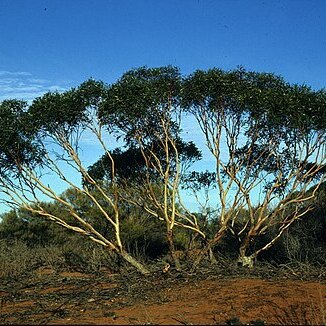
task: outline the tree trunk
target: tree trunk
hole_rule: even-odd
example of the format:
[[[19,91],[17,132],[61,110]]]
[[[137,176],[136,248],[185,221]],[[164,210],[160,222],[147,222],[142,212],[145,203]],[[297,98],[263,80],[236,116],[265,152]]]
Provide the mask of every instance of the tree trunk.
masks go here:
[[[256,257],[254,254],[249,256],[246,255],[246,247],[240,247],[238,260],[237,261],[238,266],[248,267],[249,268],[253,268],[254,264],[254,261]]]
[[[195,271],[203,259],[207,254],[212,265],[213,264],[217,262],[212,249],[212,245],[209,243],[207,243],[204,249],[200,250],[200,251],[197,255],[194,262],[193,263],[191,270],[193,272]]]
[[[129,254],[127,252],[123,251],[117,253],[126,261],[138,270],[141,274],[146,275],[148,275],[150,272],[140,263]]]
[[[177,271],[181,271],[182,270],[181,265],[179,259],[176,254],[174,245],[173,230],[169,229],[167,233],[167,240],[171,257]]]
[[[197,257],[194,262],[191,269],[193,271],[195,271],[206,254],[208,256],[211,263],[212,264],[216,263],[217,261],[214,255],[213,250],[214,246],[221,240],[225,233],[225,229],[221,230],[215,234],[214,238],[210,240],[206,239],[207,238],[203,239],[204,243],[204,247],[197,256]]]
[[[254,258],[256,257],[252,256],[240,256],[237,261],[237,264],[240,266],[251,268],[253,268],[254,264]]]
[[[208,252],[210,263],[213,264],[217,263],[217,261],[213,252],[212,248],[210,247]]]

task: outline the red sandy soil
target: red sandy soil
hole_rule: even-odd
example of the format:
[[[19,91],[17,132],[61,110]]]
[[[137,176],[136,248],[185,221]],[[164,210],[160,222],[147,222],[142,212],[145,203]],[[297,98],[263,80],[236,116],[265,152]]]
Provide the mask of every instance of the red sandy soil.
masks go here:
[[[99,276],[68,272],[58,274],[49,269],[41,268],[31,276],[18,280],[0,280],[0,324],[47,324],[66,325],[70,324],[107,325],[153,324],[168,325],[227,324],[236,325],[236,316],[244,325],[259,320],[267,325],[280,324],[286,325],[325,324],[326,298],[326,283],[320,279],[316,280],[289,279],[286,275],[274,277],[262,277],[248,273],[244,275],[222,275],[211,273],[207,275],[180,273],[154,274],[145,278],[135,274],[122,275],[105,273]]]

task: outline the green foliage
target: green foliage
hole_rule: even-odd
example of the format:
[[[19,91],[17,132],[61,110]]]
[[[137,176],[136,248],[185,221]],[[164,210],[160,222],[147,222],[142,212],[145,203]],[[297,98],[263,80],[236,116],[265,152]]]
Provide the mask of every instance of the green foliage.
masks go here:
[[[86,195],[72,188],[69,188],[60,196],[71,205],[79,216],[85,221],[90,224],[103,235],[107,237],[112,235],[112,229],[109,222],[104,218],[101,209]],[[100,191],[94,189],[92,192],[93,197],[99,202],[103,210],[105,210],[109,216],[113,216],[114,212],[112,206],[103,197],[99,192]],[[72,219],[69,211],[67,211],[65,207],[60,208],[62,206],[55,203],[56,209],[61,209],[61,214],[65,214],[64,219],[72,225],[81,226],[81,224],[77,221]],[[106,191],[109,196],[112,196],[112,189],[108,187]]]
[[[0,239],[4,240],[8,243],[14,243],[18,240],[30,247],[44,246],[53,244],[60,245],[64,243],[68,240],[76,236],[70,232],[55,224],[53,224],[22,209],[18,211],[13,210],[6,213],[1,216],[0,231]]]
[[[193,171],[183,175],[183,186],[182,184],[183,189],[192,189],[196,191],[198,191],[203,188],[207,189],[212,189],[216,188],[216,173],[207,170],[203,172],[199,172]]]
[[[146,168],[145,160],[139,148],[135,147],[130,147],[123,152],[119,147],[112,151],[111,156],[114,162],[115,173],[115,177],[119,180],[120,179],[125,180],[127,179],[132,180],[136,180],[144,175]],[[88,172],[93,179],[99,181],[109,180],[112,181],[112,162],[111,158],[107,155],[103,155],[100,159],[88,168]],[[84,185],[86,182],[84,179]]]
[[[249,149],[252,153],[249,159],[256,164],[258,170],[263,163],[265,169],[271,172],[277,170],[281,165],[285,168],[293,162],[297,164],[293,158],[297,149],[295,146],[302,137],[306,137],[311,133],[317,131],[325,131],[326,124],[323,111],[326,105],[325,90],[315,91],[304,85],[291,85],[278,76],[268,73],[249,72],[241,68],[228,72],[216,68],[206,71],[197,71],[188,77],[184,79],[181,102],[183,109],[197,115],[204,111],[208,120],[214,114],[217,122],[225,124],[232,119],[236,119],[238,125],[243,127],[247,142],[241,147],[237,144],[236,158],[241,161]],[[283,158],[282,162],[275,162],[275,155],[270,155],[271,151],[275,151]],[[270,147],[270,151],[266,151],[266,146]],[[269,162],[266,162],[266,157],[269,157]]]
[[[39,131],[43,131],[50,134],[54,134],[60,131],[69,134],[75,130],[78,126],[82,126],[90,121],[94,112],[90,112],[89,109],[98,107],[106,88],[103,83],[91,79],[81,84],[77,89],[68,90],[62,93],[56,92],[49,92],[42,96],[34,100],[28,111],[33,120],[33,122]]]
[[[35,128],[30,122],[30,118],[27,109],[27,103],[23,101],[13,100],[7,100],[0,103],[0,174],[1,178],[5,178],[9,177],[13,174],[17,176],[22,164],[25,164],[32,167],[42,162],[42,152],[39,145],[35,140]]]
[[[246,100],[252,94],[248,94],[248,91],[245,78],[246,74],[245,70],[241,68],[230,72],[226,72],[220,69],[214,68],[207,71],[198,70],[184,79],[182,91],[182,99],[181,103],[183,108],[187,111],[193,112],[204,107],[211,112],[222,112],[222,110],[227,110],[228,112],[239,113],[243,112],[246,108]]]
[[[256,124],[257,121],[262,129],[261,138],[264,134],[268,135],[276,131],[281,132],[289,131],[290,128],[307,132],[311,130],[325,130],[325,120],[323,112],[326,103],[325,94],[325,90],[313,91],[310,87],[303,85],[291,85],[283,80],[283,78],[270,73],[260,73],[247,71],[242,68],[231,71],[224,71],[215,68],[207,71],[197,71],[184,80],[182,96],[182,104],[185,110],[194,111],[201,107],[214,112],[228,111],[230,115],[236,113],[240,114],[247,113],[246,117]],[[282,137],[287,136],[282,132]]]
[[[110,86],[99,112],[100,119],[111,130],[124,133],[124,138],[128,143],[132,142],[141,134],[142,139],[152,139],[153,135],[157,133],[162,133],[160,120],[163,115],[167,123],[171,123],[171,131],[177,132],[179,128],[172,120],[170,114],[176,112],[179,102],[181,79],[178,68],[169,66],[158,68],[148,68],[144,67],[132,70],[124,74],[118,82]]]
[[[94,180],[101,181],[112,181],[112,158],[114,162],[115,175],[116,181],[129,182],[131,181],[136,182],[143,182],[149,176],[154,183],[157,179],[157,171],[147,165],[143,154],[144,152],[153,151],[162,163],[163,168],[164,166],[164,152],[156,140],[141,150],[138,145],[134,145],[129,147],[123,151],[119,148],[114,149],[110,155],[104,155],[96,162],[88,168],[88,172]],[[185,142],[178,138],[176,141],[176,145],[178,152],[178,159],[184,164],[190,165],[201,158],[201,153],[193,142]],[[173,169],[176,162],[174,156],[171,156],[170,164]],[[83,184],[87,184],[85,180]]]
[[[158,258],[167,253],[168,249],[166,239],[164,225],[154,218],[150,216],[145,217],[135,216],[129,215],[124,218],[121,225],[121,231],[125,246],[129,251],[137,256],[142,255],[142,260],[147,259],[151,260]]]

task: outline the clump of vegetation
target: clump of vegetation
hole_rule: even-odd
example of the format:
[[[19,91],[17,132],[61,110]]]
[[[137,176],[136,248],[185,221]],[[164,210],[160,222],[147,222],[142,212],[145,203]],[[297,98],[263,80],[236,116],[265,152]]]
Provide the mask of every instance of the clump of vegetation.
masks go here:
[[[30,103],[18,100],[5,100],[0,103],[0,184],[1,200],[14,209],[3,216],[0,228],[0,238],[9,244],[19,240],[27,249],[60,248],[53,256],[58,258],[58,264],[83,270],[97,271],[105,260],[117,266],[128,264],[144,275],[149,274],[148,261],[163,258],[176,270],[181,271],[184,259],[194,271],[206,257],[213,264],[222,256],[229,258],[240,265],[252,267],[258,259],[283,263],[295,260],[325,264],[325,205],[326,151],[325,90],[315,91],[305,85],[291,85],[278,75],[247,71],[242,68],[226,72],[215,68],[183,76],[177,67],[168,66],[156,68],[143,67],[126,72],[118,81],[110,85],[91,79],[64,93],[49,92]],[[212,171],[193,171],[193,164],[202,158],[202,148],[197,147],[194,139],[187,141],[181,137],[183,121],[190,116],[194,119],[205,140],[215,166]],[[102,156],[90,166],[85,166],[82,156],[84,135],[93,138],[102,150]],[[184,202],[184,191],[201,207],[201,212],[193,212]],[[57,193],[50,183],[54,180],[66,188],[64,193]],[[111,150],[110,139],[122,140],[124,146]],[[69,173],[71,169],[80,176],[78,181]],[[51,176],[49,183],[45,182],[47,174]],[[90,247],[87,240],[91,240],[94,247]],[[19,265],[25,268],[23,259]]]

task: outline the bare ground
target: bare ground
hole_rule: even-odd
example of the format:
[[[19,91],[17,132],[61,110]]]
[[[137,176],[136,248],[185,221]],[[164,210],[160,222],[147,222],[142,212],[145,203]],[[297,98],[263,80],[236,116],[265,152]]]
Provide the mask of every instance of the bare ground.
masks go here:
[[[113,274],[104,269],[97,275],[90,275],[78,272],[66,272],[56,273],[51,269],[42,267],[30,274],[15,280],[9,278],[0,280],[0,324],[91,324],[98,325],[117,324],[154,324],[171,325],[222,324],[226,325],[253,324],[259,325],[279,324],[288,325],[325,324],[326,300],[326,279],[323,272],[307,273],[295,271],[291,268],[276,269],[270,266],[251,270],[236,268],[207,268],[192,274],[186,272],[180,273],[171,269],[165,274],[159,269],[146,278],[132,271],[127,271],[121,274]]]

